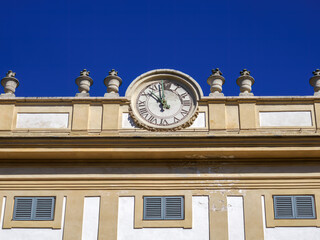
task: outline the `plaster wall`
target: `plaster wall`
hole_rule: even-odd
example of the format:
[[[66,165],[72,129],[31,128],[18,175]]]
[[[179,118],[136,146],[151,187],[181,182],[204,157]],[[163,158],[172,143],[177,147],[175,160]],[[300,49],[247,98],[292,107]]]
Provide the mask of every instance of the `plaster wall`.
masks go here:
[[[118,231],[118,240],[129,240],[127,239],[136,240],[166,240],[170,239],[181,240],[209,240],[209,226],[208,203],[208,197],[202,196],[192,197],[192,220],[193,224],[192,229],[174,228],[152,228],[134,229],[134,197],[119,197]]]
[[[64,198],[63,203],[62,223],[61,224],[62,228],[60,229],[56,229],[34,228],[20,228],[4,229],[2,228],[3,224],[5,207],[6,202],[6,198],[4,196],[2,207],[0,223],[1,228],[0,229],[0,239],[25,240],[62,240],[63,238],[63,230],[65,215],[66,198]]]
[[[244,226],[243,203],[243,199],[240,195],[236,197],[227,197],[228,218],[228,232],[229,240],[243,240],[245,239],[244,234]]]
[[[83,220],[82,231],[82,240],[97,240],[98,234],[99,221],[100,201],[100,197],[85,197],[84,202]]]
[[[287,239],[294,240],[319,240],[320,238],[320,228],[314,227],[280,227],[268,228],[266,227],[265,206],[265,200],[263,196],[261,198],[262,204],[262,208],[263,224],[265,240],[289,240]]]
[[[311,113],[310,111],[298,111],[294,112],[284,111],[282,112],[259,112],[260,122],[260,126],[265,127],[283,127],[285,126],[289,127],[300,126],[312,126],[312,122]]]
[[[69,113],[18,113],[17,115],[17,119],[16,128],[48,128],[59,129],[68,128]]]

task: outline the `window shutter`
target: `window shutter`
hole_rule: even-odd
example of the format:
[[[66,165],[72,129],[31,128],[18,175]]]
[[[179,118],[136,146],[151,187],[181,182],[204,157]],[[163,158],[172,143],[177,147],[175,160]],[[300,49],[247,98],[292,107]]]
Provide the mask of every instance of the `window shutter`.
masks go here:
[[[162,203],[162,198],[160,197],[144,197],[144,219],[162,219],[162,207],[161,209]]]
[[[274,204],[275,218],[294,218],[293,207],[293,197],[291,196],[274,196]]]
[[[36,198],[35,201],[35,207],[34,220],[51,220],[53,219],[54,205],[54,198],[52,197],[42,197],[40,198]]]
[[[167,197],[163,200],[165,201],[164,207],[165,208],[164,212],[165,214],[164,218],[167,219],[183,219],[183,197]]]
[[[16,220],[31,220],[32,214],[32,205],[33,199],[31,198],[15,198],[14,209],[13,219]]]
[[[315,218],[315,214],[314,201],[313,196],[297,196],[295,197],[296,209],[296,217],[299,218]]]

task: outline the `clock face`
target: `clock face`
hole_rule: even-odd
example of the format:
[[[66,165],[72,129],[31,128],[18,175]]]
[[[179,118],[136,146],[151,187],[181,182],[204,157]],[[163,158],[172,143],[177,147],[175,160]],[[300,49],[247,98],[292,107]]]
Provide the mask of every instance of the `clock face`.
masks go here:
[[[173,81],[161,80],[151,82],[145,87],[140,91],[135,101],[135,106],[136,112],[141,120],[147,125],[156,128],[164,128],[168,129],[176,127],[188,121],[190,117],[194,114],[196,105],[195,99],[188,88],[180,83]]]

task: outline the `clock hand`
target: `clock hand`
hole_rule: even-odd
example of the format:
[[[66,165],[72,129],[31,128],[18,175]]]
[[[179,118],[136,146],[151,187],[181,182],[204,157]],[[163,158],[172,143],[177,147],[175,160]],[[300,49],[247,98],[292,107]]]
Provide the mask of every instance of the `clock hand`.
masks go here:
[[[161,98],[163,101],[163,103],[162,103],[164,107],[164,108],[169,109],[170,107],[170,105],[168,105],[166,99],[165,100],[164,88],[164,84],[163,80],[161,80],[161,84],[162,94],[162,98]]]
[[[153,96],[157,99],[156,100],[162,103],[162,100],[156,95],[152,92],[150,92],[151,96]]]

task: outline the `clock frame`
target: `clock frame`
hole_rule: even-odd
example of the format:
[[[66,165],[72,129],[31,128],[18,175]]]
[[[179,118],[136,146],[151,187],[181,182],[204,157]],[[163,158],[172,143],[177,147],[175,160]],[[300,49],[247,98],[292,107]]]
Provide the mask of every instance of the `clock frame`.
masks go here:
[[[198,85],[190,76],[174,70],[162,69],[164,70],[155,70],[139,76],[129,87],[125,96],[130,97],[130,101],[129,114],[137,126],[152,131],[174,131],[186,128],[192,125],[198,114],[198,101],[202,93],[201,88],[198,92]]]

